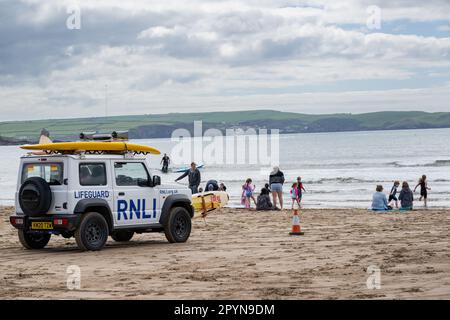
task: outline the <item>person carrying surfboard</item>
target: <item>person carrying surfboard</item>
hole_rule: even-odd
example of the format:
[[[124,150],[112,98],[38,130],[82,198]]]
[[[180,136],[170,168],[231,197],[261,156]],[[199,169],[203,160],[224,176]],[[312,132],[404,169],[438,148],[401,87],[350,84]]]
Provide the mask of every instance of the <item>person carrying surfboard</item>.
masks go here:
[[[188,176],[189,186],[192,192],[192,194],[197,194],[198,192],[198,188],[200,184],[201,180],[201,174],[197,167],[195,162],[191,162],[191,168],[175,180],[177,182],[182,179],[183,179],[187,176]]]

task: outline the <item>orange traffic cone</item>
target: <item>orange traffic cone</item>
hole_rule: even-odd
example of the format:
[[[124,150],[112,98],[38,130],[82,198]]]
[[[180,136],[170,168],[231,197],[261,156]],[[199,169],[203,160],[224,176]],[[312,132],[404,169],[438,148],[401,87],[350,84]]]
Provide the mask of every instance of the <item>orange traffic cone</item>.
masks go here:
[[[304,235],[304,232],[301,231],[300,220],[300,218],[298,214],[298,209],[294,210],[294,213],[292,221],[292,232],[288,233],[291,235],[299,236],[300,235]]]

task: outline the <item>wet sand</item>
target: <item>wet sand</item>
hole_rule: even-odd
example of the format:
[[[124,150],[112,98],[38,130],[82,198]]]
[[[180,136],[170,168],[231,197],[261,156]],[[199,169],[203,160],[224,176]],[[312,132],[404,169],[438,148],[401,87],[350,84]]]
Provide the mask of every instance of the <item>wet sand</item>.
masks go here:
[[[15,231],[9,224],[8,216],[14,209],[2,207],[0,211],[0,298],[71,299],[283,299],[450,299],[450,211],[442,210],[417,211],[398,214],[377,214],[364,210],[304,210],[301,215],[304,237],[289,237],[291,224],[290,212],[260,212],[232,209],[223,209],[207,217],[207,225],[201,220],[194,220],[191,237],[186,244],[169,244],[162,233],[138,235],[128,244],[119,244],[109,240],[105,249],[99,252],[79,252],[73,239],[53,237],[46,249],[37,251],[22,250]],[[67,268],[70,264],[81,267],[81,289],[67,290]],[[381,269],[381,290],[369,290],[366,285],[368,275],[366,271],[371,264]]]

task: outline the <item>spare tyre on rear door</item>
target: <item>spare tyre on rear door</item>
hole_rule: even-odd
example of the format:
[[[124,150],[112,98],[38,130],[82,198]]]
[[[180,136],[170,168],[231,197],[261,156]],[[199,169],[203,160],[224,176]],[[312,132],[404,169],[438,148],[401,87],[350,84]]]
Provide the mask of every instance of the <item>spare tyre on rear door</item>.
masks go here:
[[[191,230],[191,218],[189,212],[185,208],[181,207],[175,207],[171,209],[167,222],[164,228],[165,235],[168,241],[172,243],[186,242],[190,236]]]
[[[32,216],[38,216],[47,213],[50,209],[52,202],[52,194],[50,186],[43,178],[37,177],[31,177],[24,181],[19,190],[18,198],[20,206],[25,215]]]

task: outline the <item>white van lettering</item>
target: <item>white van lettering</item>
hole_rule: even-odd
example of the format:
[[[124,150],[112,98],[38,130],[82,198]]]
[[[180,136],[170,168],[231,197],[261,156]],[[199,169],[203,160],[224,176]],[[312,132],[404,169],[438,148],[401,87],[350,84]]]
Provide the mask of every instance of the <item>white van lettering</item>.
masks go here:
[[[118,200],[117,205],[117,220],[120,221],[123,217],[123,220],[141,219],[143,220],[152,218],[152,215],[146,212],[146,199],[138,199],[136,200]],[[156,199],[153,199],[153,218],[156,218]]]
[[[74,198],[77,199],[90,199],[105,198],[109,198],[110,196],[110,192],[108,191],[94,191],[90,190],[92,191],[75,191],[74,194]]]

